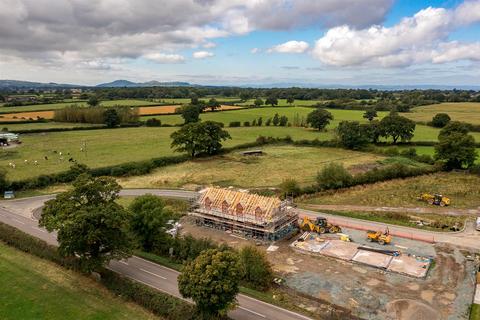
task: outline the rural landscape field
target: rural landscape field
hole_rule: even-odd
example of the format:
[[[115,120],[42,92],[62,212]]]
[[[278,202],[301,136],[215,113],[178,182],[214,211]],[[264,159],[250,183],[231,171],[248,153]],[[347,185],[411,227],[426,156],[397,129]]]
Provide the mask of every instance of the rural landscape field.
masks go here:
[[[0,320],[115,320],[126,319],[209,320],[480,320],[480,0],[436,1],[377,0],[347,1],[264,0],[260,1],[192,0],[50,1],[0,0],[0,241]]]

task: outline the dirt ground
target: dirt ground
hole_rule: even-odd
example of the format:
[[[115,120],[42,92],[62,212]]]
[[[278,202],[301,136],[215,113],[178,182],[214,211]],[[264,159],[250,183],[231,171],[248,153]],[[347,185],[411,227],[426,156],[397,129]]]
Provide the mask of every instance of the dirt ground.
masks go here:
[[[425,243],[406,239],[394,238],[393,244],[387,247],[407,253],[434,257],[434,263],[425,279],[418,279],[359,264],[321,256],[313,256],[293,251],[289,246],[294,239],[277,242],[278,250],[267,254],[277,273],[283,277],[286,288],[311,297],[311,303],[302,302],[304,308],[321,316],[323,311],[318,306],[318,301],[326,301],[352,311],[355,316],[366,319],[406,319],[410,320],[421,319],[469,319],[469,308],[473,298],[475,278],[475,263],[471,254],[450,246]],[[189,233],[196,237],[209,237],[218,242],[222,242],[236,248],[256,243],[252,240],[246,240],[237,235],[194,225],[188,217],[182,221],[184,233]],[[355,230],[345,230],[342,232],[350,234],[352,240],[361,243],[365,242],[363,233]],[[258,245],[266,251],[267,245]]]

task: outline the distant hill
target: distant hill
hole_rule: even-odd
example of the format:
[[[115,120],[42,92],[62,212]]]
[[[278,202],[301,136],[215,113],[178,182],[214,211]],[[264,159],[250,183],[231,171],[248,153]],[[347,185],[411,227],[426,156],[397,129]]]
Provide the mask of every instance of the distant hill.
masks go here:
[[[43,89],[66,88],[71,88],[84,87],[80,85],[67,84],[49,83],[32,82],[28,81],[10,80],[0,80],[0,89]]]
[[[193,85],[187,82],[163,82],[152,80],[154,81],[143,82],[139,82],[139,83],[126,80],[115,80],[115,81],[107,83],[98,84],[96,87],[110,88],[115,87],[117,88],[122,87],[150,87],[159,86],[164,87],[179,86],[183,86],[187,87],[189,86],[193,86]]]

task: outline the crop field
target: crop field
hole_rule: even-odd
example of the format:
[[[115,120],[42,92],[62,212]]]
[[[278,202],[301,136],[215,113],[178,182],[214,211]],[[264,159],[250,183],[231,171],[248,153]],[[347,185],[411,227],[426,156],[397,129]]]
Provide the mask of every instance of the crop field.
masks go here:
[[[76,104],[80,106],[87,106],[87,102],[83,100],[76,101],[72,100],[73,101],[59,103],[49,104],[28,105],[24,106],[6,107],[0,107],[0,113],[21,112],[41,111],[50,110],[62,109],[71,105]],[[146,106],[159,104],[157,102],[153,102],[145,100],[124,99],[122,100],[113,100],[101,101],[101,105],[108,107],[117,105],[126,106]]]
[[[343,191],[332,192],[328,192],[304,199],[299,201],[303,204],[337,204],[366,206],[419,207],[423,206],[428,207],[428,204],[418,201],[417,198],[420,194],[425,192],[432,193],[440,193],[452,199],[451,208],[477,208],[480,204],[480,190],[478,187],[480,180],[479,176],[460,173],[436,173],[426,176],[416,177],[404,179],[398,179],[366,186],[359,186],[350,188]]]
[[[362,166],[369,167],[384,157],[358,152],[334,148],[295,147],[288,146],[267,146],[262,148],[264,155],[260,156],[243,156],[237,151],[224,155],[206,159],[199,159],[158,169],[151,174],[143,176],[125,178],[120,180],[121,185],[128,188],[153,187],[187,187],[194,188],[199,185],[207,185],[232,186],[249,188],[254,187],[277,187],[284,179],[294,178],[302,185],[314,184],[317,173],[322,167],[331,162],[341,163],[355,171],[361,170]]]
[[[48,174],[67,170],[72,163],[67,160],[71,158],[92,167],[99,167],[135,161],[145,160],[174,154],[170,147],[171,142],[170,134],[179,128],[170,128],[166,127],[156,128],[141,127],[137,128],[125,128],[83,131],[75,131],[55,132],[39,134],[26,134],[21,136],[22,144],[14,148],[0,150],[0,165],[7,169],[7,177],[13,180],[23,179],[44,174]],[[329,134],[306,129],[286,127],[254,127],[250,128],[229,128],[232,139],[226,141],[225,146],[229,147],[255,141],[259,135],[278,137],[283,137],[290,135],[294,140],[305,139],[312,140],[316,138],[321,139],[331,138]],[[15,168],[8,166],[9,163],[15,163]],[[86,152],[80,150],[86,145]],[[61,157],[58,153],[63,152]],[[38,164],[34,165],[35,160]]]
[[[413,109],[411,113],[405,113],[405,117],[406,116],[413,120],[418,121],[422,121],[426,122],[431,121],[433,116],[438,113],[447,113],[453,120],[457,121],[461,121],[474,124],[480,124],[480,103],[471,103],[467,102],[465,103],[444,103],[432,105],[417,107]]]
[[[47,319],[55,320],[68,319],[149,319],[159,319],[138,306],[128,303],[113,295],[90,278],[62,268],[54,264],[19,251],[0,243],[0,298],[0,314],[2,319],[7,320],[22,319],[26,320]]]
[[[168,106],[157,106],[139,107],[139,114],[142,116],[154,115],[165,114],[171,114],[175,113],[176,109],[180,107],[179,105],[172,105]],[[222,105],[221,107],[217,109],[217,111],[234,110],[243,108],[238,106]],[[210,112],[210,109],[206,109],[205,112]]]

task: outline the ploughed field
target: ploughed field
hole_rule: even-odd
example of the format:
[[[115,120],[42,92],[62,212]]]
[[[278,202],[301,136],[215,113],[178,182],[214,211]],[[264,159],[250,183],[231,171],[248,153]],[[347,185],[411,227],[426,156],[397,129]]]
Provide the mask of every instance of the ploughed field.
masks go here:
[[[126,319],[159,319],[138,306],[126,302],[116,297],[92,279],[62,268],[52,263],[11,248],[0,242],[0,297],[9,297],[0,299],[0,311],[1,319],[8,320],[22,319],[26,320],[47,319],[56,320],[67,319]]]

